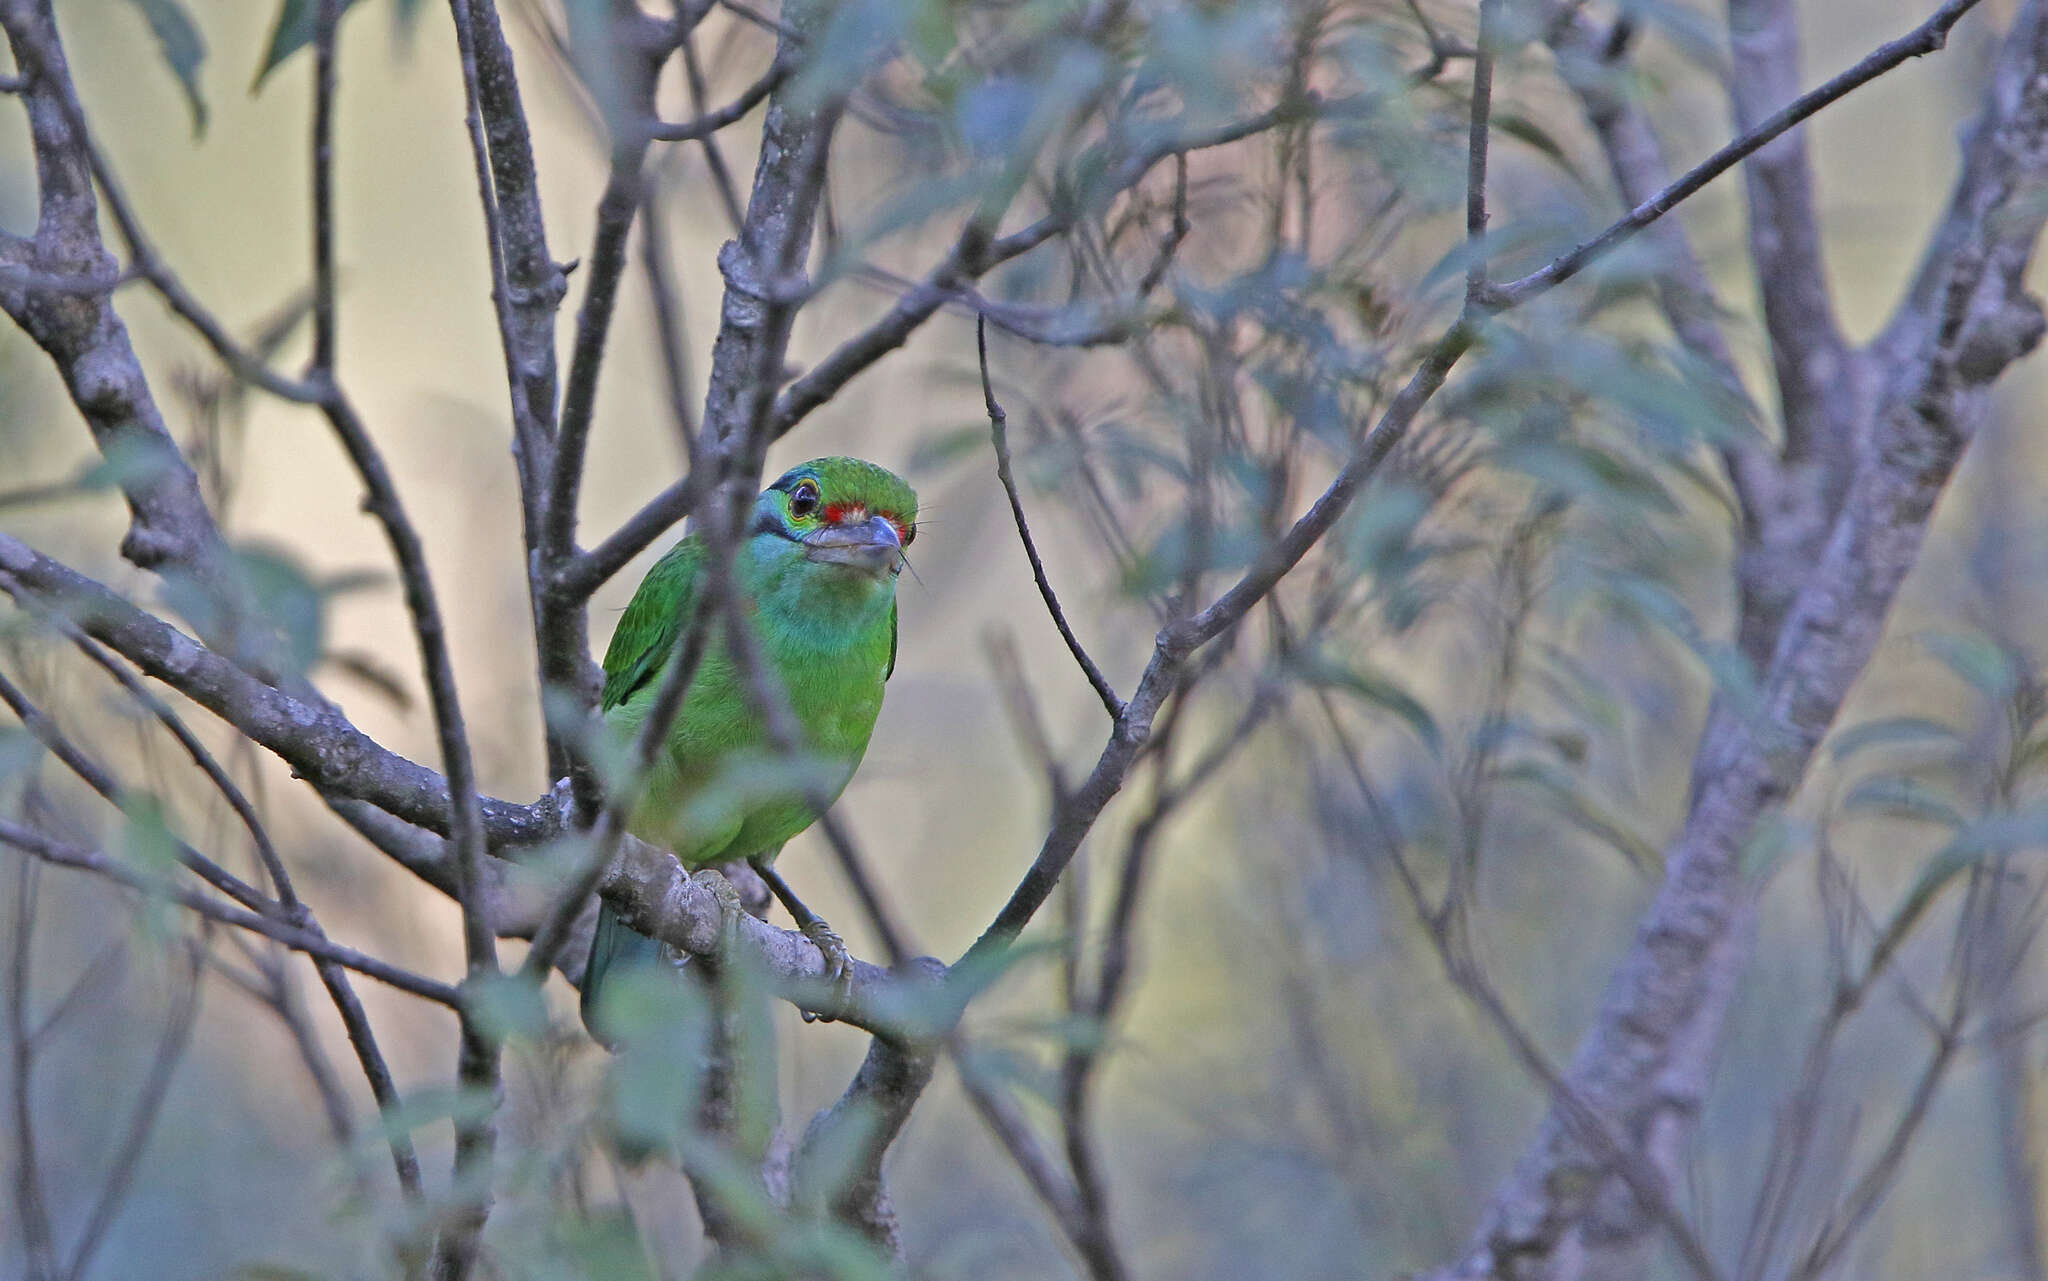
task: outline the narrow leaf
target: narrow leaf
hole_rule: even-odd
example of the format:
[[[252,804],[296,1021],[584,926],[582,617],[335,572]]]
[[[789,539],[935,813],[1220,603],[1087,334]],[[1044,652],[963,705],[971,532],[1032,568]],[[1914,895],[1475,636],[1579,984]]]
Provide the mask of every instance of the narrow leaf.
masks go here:
[[[317,0],[282,0],[266,49],[251,86],[251,93],[259,91],[270,73],[299,50],[311,44],[314,40],[317,14]],[[343,13],[353,6],[355,0],[342,0],[341,8]]]
[[[1929,786],[1915,779],[1899,775],[1886,774],[1864,779],[1853,788],[1843,802],[1843,809],[1874,811],[1890,816],[1911,819],[1959,830],[1964,824],[1963,816]]]
[[[199,30],[179,0],[129,0],[148,22],[164,60],[178,80],[191,112],[195,137],[204,134],[208,115],[200,83],[200,71],[207,54],[205,42]]]
[[[1939,743],[1952,745],[1956,740],[1955,732],[1948,726],[1925,717],[1897,716],[1862,722],[1835,735],[1832,744],[1832,757],[1837,763],[1860,751],[1874,747]]]

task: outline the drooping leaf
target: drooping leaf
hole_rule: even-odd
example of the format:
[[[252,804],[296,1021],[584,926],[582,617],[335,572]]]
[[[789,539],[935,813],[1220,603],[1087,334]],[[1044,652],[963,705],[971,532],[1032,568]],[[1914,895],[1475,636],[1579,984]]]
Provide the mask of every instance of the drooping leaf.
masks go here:
[[[1531,118],[1518,112],[1496,110],[1491,119],[1492,127],[1538,152],[1555,165],[1576,183],[1584,185],[1584,180],[1563,146]]]
[[[1433,755],[1441,753],[1441,733],[1433,717],[1426,707],[1396,681],[1382,672],[1360,664],[1342,665],[1325,661],[1314,664],[1310,669],[1311,679],[1317,683],[1340,689],[1381,710],[1391,713],[1408,727]]]
[[[522,1039],[538,1040],[548,1029],[548,1011],[540,989],[536,984],[516,974],[499,973],[475,978],[468,988],[471,1014],[498,1040]]]
[[[24,727],[18,726],[0,727],[0,785],[4,785],[17,777],[24,776],[37,767],[46,750],[40,740]]]
[[[293,53],[309,44],[314,36],[315,0],[281,0],[271,34],[251,87],[252,93],[260,88],[270,73]]]
[[[984,424],[974,424],[943,431],[920,440],[912,449],[906,466],[911,473],[933,473],[979,450],[988,438],[988,427]]]
[[[129,0],[148,22],[166,64],[177,79],[192,115],[194,136],[204,133],[209,114],[200,83],[200,73],[207,54],[206,42],[180,0]]]
[[[2003,700],[2012,690],[2020,677],[2020,669],[2013,655],[1991,638],[1978,632],[1930,632],[1921,637],[1922,643],[1933,656],[1957,676],[1992,699]]]
[[[1866,973],[1877,973],[1902,944],[1943,888],[1958,876],[1985,860],[2048,842],[2048,809],[2034,808],[1990,815],[1972,824],[1929,859],[1875,940]]]
[[[247,544],[237,549],[236,559],[245,585],[259,608],[279,628],[296,671],[304,672],[319,660],[324,650],[326,592],[312,580],[295,558],[282,548],[259,544]]]
[[[424,6],[424,0],[394,0],[393,9],[393,33],[402,46],[409,43],[418,24],[418,17]]]
[[[1509,446],[1496,455],[1500,463],[1550,484],[1563,493],[1581,501],[1606,502],[1621,499],[1671,516],[1680,510],[1667,489],[1649,470],[1614,452],[1575,441],[1560,439]]]
[[[1928,718],[1912,716],[1896,716],[1876,719],[1859,723],[1836,734],[1832,742],[1832,757],[1837,763],[1867,748],[1909,745],[1921,746],[1939,743],[1952,746],[1957,741],[1955,731],[1948,726]]]
[[[1929,823],[1957,830],[1964,826],[1964,817],[1956,808],[1926,783],[1906,775],[1881,774],[1860,781],[1843,800],[1843,809],[1850,811],[1873,811],[1889,816]]]
[[[1761,714],[1761,702],[1755,670],[1737,648],[1704,632],[1688,604],[1665,583],[1640,575],[1626,572],[1601,575],[1598,581],[1608,600],[1616,606],[1621,617],[1677,639],[1700,660],[1714,681],[1715,688],[1733,710],[1745,715]]]
[[[299,50],[311,44],[315,37],[318,0],[282,0],[271,35],[251,86],[252,93],[260,89],[270,73]],[[342,0],[341,9],[344,14],[353,6],[355,0]]]
[[[1649,876],[1662,870],[1662,856],[1656,848],[1629,827],[1625,821],[1586,792],[1567,772],[1545,760],[1521,759],[1498,770],[1491,776],[1498,782],[1518,782],[1532,787],[1553,803],[1559,814],[1621,855],[1635,873]]]

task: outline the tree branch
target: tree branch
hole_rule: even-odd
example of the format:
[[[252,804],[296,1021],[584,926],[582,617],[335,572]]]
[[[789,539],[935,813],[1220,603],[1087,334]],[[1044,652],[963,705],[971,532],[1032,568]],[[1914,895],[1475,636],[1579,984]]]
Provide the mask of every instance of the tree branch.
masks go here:
[[[221,903],[201,893],[179,886],[161,884],[106,854],[61,842],[11,820],[0,818],[0,842],[48,863],[88,871],[142,893],[166,897],[206,918],[256,933],[314,957],[329,960],[395,988],[459,1011],[463,1008],[463,996],[457,989],[402,969],[298,927]]]
[[[995,398],[989,372],[985,320],[977,317],[976,336],[981,381],[999,479],[1005,491],[1021,543],[1029,561],[1036,586],[1061,637],[1113,721],[1122,714],[1124,704],[1074,632],[1051,585],[1031,531],[1012,470],[1007,434],[1007,416]]]
[[[1674,1159],[1695,1122],[1706,1085],[1706,1067],[1749,945],[1739,931],[1743,850],[1757,822],[1788,798],[1878,639],[1890,603],[1919,550],[1930,513],[1989,403],[1990,382],[2041,338],[2043,315],[2022,287],[2048,201],[2048,24],[2035,0],[2022,8],[2000,54],[1984,118],[1908,302],[1886,336],[1894,346],[1880,366],[1892,371],[1824,554],[1786,619],[1761,689],[1761,718],[1747,719],[1724,702],[1713,711],[1695,761],[1693,801],[1686,826],[1667,862],[1667,876],[1566,1078],[1576,1096],[1662,1159]],[[1611,1171],[1554,1105],[1529,1153],[1495,1195],[1466,1256],[1442,1276],[1537,1277],[1568,1240],[1586,1247],[1592,1239],[1623,1268],[1638,1258],[1651,1229],[1637,1208],[1600,1197]],[[1933,31],[1957,6],[1949,5],[1920,30]],[[1894,54],[1914,38],[1886,46]]]
[[[1837,325],[1828,287],[1804,132],[1795,128],[1752,155],[1742,166],[1749,213],[1749,239],[1783,411],[1783,459],[1796,481],[1816,488],[1823,521],[1833,513],[1854,462],[1856,409],[1851,389],[1851,352]],[[1797,15],[1788,0],[1727,0],[1731,64],[1728,86],[1736,127],[1745,133],[1763,121],[1773,104],[1787,101],[1796,93],[1801,68]]]

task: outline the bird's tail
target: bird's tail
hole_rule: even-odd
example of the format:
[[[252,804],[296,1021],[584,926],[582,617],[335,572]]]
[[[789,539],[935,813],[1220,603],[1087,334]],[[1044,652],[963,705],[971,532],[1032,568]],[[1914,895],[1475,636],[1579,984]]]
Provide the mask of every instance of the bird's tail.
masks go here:
[[[636,931],[624,923],[610,903],[602,901],[583,980],[579,1007],[585,1026],[598,1041],[610,1048],[615,1039],[607,1025],[603,991],[606,984],[618,975],[646,966],[673,971],[689,961],[689,954]]]

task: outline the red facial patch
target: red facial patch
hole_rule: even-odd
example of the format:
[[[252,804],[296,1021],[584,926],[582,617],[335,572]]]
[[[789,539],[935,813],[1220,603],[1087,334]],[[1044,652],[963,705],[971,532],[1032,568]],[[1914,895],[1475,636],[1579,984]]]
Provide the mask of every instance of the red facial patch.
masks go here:
[[[865,521],[871,514],[869,509],[862,503],[834,503],[826,505],[819,514],[826,525],[856,524]],[[889,521],[896,531],[901,542],[906,545],[915,537],[915,527],[895,512],[880,511],[872,513]]]

